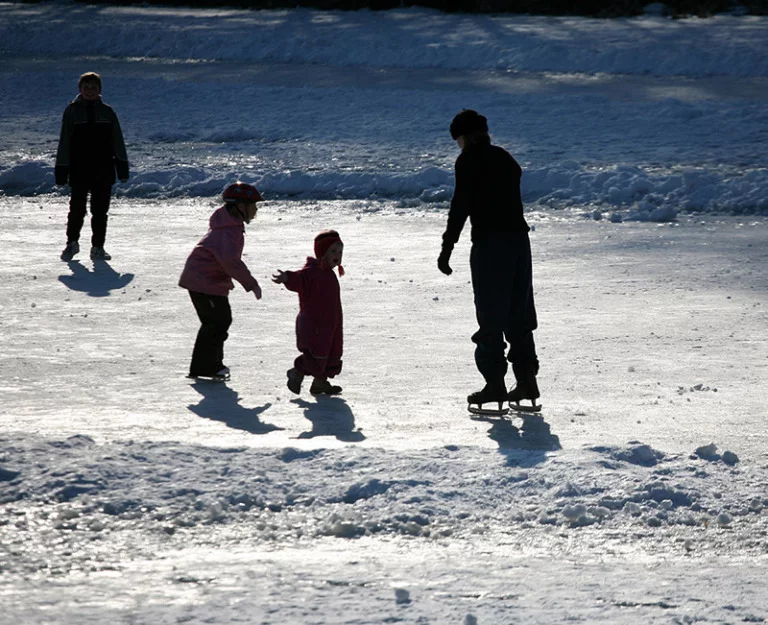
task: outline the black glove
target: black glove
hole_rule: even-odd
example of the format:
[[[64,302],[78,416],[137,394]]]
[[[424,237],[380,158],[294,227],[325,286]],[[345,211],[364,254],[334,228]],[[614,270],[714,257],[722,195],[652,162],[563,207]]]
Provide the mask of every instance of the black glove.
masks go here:
[[[447,275],[451,275],[453,271],[449,264],[450,257],[452,252],[452,248],[444,246],[438,258],[437,263],[438,268],[443,274]]]

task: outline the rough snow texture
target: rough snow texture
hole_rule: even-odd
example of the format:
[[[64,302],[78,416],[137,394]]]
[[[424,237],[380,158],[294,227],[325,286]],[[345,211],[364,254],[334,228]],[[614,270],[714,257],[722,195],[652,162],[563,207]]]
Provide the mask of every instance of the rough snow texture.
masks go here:
[[[246,176],[268,195],[309,199],[396,198],[406,207],[432,203],[444,206],[452,191],[453,145],[446,129],[460,108],[476,108],[488,116],[493,139],[511,149],[524,166],[523,193],[527,205],[588,210],[599,219],[670,221],[681,211],[726,214],[767,214],[768,176],[764,160],[768,103],[768,17],[731,17],[675,20],[654,16],[615,20],[513,16],[446,15],[421,9],[381,12],[171,10],[157,8],[56,5],[0,4],[0,44],[5,62],[0,70],[0,91],[5,112],[0,123],[0,193],[25,195],[55,192],[52,166],[61,113],[76,91],[76,77],[86,68],[104,74],[106,100],[119,111],[134,175],[117,193],[131,197],[156,198],[216,195],[232,177]],[[20,74],[35,84],[34,98],[18,85]]]
[[[216,535],[246,531],[258,545],[286,546],[328,536],[351,539],[366,536],[467,539],[487,533],[496,542],[500,535],[527,536],[529,549],[552,549],[566,537],[580,547],[621,548],[630,537],[652,552],[701,550],[713,555],[763,555],[768,521],[765,483],[753,483],[751,474],[696,455],[671,457],[639,443],[616,447],[595,447],[579,454],[547,454],[561,447],[537,417],[529,417],[520,429],[531,450],[502,446],[501,451],[453,446],[404,453],[378,449],[283,449],[213,448],[178,443],[121,441],[101,445],[83,434],[60,440],[6,436],[2,439],[3,485],[1,504],[7,513],[0,530],[4,545],[23,550],[26,557],[8,560],[4,573],[66,572],[88,561],[94,532],[104,532],[117,540],[121,532],[144,532],[152,536],[216,527]],[[67,548],[77,555],[59,563],[45,547],[67,534]],[[691,529],[685,542],[678,540],[684,528]],[[514,431],[502,421],[495,427]],[[584,533],[575,530],[589,527],[595,531]]]

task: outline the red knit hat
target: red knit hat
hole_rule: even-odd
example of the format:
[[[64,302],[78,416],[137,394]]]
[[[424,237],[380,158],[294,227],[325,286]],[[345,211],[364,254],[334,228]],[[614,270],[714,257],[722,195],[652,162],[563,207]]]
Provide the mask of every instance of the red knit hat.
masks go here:
[[[314,250],[316,259],[324,264],[324,257],[330,247],[336,243],[343,243],[338,232],[334,230],[324,230],[317,235],[314,240]],[[343,276],[345,272],[341,264],[338,265],[339,275]]]

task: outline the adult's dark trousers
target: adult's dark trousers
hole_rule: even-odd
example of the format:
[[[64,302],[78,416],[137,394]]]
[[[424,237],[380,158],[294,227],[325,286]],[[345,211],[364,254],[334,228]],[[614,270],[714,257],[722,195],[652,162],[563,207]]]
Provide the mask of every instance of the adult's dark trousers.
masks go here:
[[[232,322],[231,308],[227,296],[219,296],[190,291],[189,294],[201,323],[193,351],[189,372],[190,376],[211,376],[223,369],[223,351],[224,343],[228,337],[228,330]]]
[[[533,335],[537,322],[533,291],[531,250],[528,233],[498,233],[473,242],[470,257],[471,271],[478,330],[471,338],[476,345],[475,354],[476,366],[489,385],[501,384],[511,362],[515,371],[538,372],[538,363]],[[509,345],[506,357],[504,338]]]
[[[112,191],[112,185],[108,183],[92,183],[72,185],[67,226],[67,241],[78,241],[87,211],[87,201],[90,193],[91,224],[92,234],[91,243],[93,247],[104,247],[106,236],[108,216]]]

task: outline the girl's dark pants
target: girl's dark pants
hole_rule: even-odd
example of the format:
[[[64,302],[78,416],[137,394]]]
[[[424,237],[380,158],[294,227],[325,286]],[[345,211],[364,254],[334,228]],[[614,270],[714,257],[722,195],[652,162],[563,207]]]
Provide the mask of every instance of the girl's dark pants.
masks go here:
[[[93,247],[104,247],[106,235],[107,225],[112,189],[112,185],[108,183],[94,183],[90,184],[79,184],[71,186],[71,193],[67,226],[67,241],[78,241],[87,211],[87,199],[90,191],[91,224],[92,234],[91,243]]]
[[[471,272],[477,321],[480,329],[471,337],[476,344],[475,355],[476,366],[490,386],[502,384],[508,368],[507,361],[512,362],[514,371],[538,373],[538,363],[532,331],[538,327],[533,293],[531,249],[528,233],[498,233],[473,242],[470,257]],[[504,337],[509,345],[506,359]]]
[[[201,326],[198,332],[194,348],[189,372],[190,376],[210,376],[215,374],[223,368],[223,346],[228,337],[228,330],[232,322],[231,308],[227,296],[219,296],[190,291],[190,297],[200,320]]]

